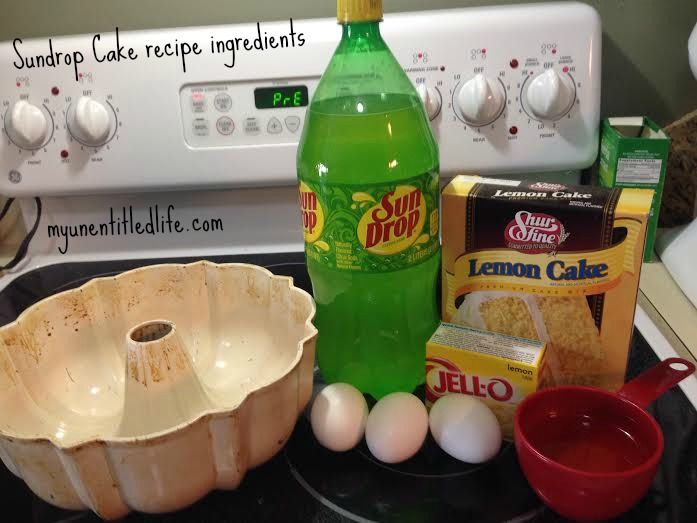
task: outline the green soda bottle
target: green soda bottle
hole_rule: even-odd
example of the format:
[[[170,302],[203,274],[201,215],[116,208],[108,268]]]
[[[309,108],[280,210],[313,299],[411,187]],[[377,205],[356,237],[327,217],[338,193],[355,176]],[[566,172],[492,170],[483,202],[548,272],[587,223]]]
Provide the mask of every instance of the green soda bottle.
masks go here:
[[[317,347],[320,370],[326,382],[347,382],[377,399],[394,391],[411,391],[424,381],[425,344],[440,322],[435,294],[440,263],[438,149],[418,94],[380,35],[379,24],[383,16],[381,0],[338,0],[338,17],[344,36],[317,88],[307,113],[297,159],[306,259],[317,306],[316,324],[320,332]]]

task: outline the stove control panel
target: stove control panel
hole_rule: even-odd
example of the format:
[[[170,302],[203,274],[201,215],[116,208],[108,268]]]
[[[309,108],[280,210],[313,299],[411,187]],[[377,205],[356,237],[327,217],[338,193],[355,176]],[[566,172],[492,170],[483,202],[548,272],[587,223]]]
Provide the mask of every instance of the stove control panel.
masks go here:
[[[307,107],[341,34],[334,19],[312,19],[252,24],[71,36],[0,43],[0,193],[15,196],[200,189],[222,187],[289,185],[295,183],[295,158]],[[597,155],[600,95],[601,24],[596,11],[584,3],[568,3],[473,8],[389,14],[382,26],[383,35],[415,86],[439,143],[443,176],[465,171],[495,174],[553,171],[584,168],[591,165]],[[287,45],[260,49],[235,46],[260,35],[282,35]],[[183,43],[198,43],[200,53],[181,56]],[[139,59],[119,59],[132,49]]]
[[[226,82],[185,85],[180,92],[184,140],[191,148],[229,147],[247,145],[272,145],[288,143],[297,144],[302,127],[310,91],[314,92],[320,78],[296,78],[291,82]]]

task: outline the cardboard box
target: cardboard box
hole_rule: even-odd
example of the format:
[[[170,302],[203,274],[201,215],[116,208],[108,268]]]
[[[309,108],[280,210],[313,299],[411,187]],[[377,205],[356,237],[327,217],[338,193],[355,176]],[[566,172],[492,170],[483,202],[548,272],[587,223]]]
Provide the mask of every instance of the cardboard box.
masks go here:
[[[653,195],[651,190],[571,186],[544,182],[499,180],[469,176],[458,176],[444,189],[442,199],[442,312],[444,321],[522,338],[543,340],[548,343],[544,384],[584,384],[616,390],[623,384],[633,324],[648,216]]]
[[[426,404],[429,408],[439,397],[453,393],[467,394],[479,398],[491,408],[500,422],[504,436],[512,439],[514,414],[518,404],[528,395],[537,390],[541,379],[546,343],[482,331],[442,322],[427,344],[426,351]]]
[[[601,152],[600,157],[599,180],[602,187],[636,187],[654,189],[654,194],[648,226],[644,261],[650,262],[653,258],[654,244],[660,209],[670,145],[670,139],[656,123],[645,117],[607,118],[602,124]]]

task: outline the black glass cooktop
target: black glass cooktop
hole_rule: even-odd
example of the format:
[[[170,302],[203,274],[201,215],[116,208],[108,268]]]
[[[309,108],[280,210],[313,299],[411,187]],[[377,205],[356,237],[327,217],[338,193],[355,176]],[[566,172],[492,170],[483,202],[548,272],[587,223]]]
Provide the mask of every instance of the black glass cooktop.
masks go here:
[[[486,465],[470,466],[450,458],[430,440],[416,457],[401,465],[387,466],[373,460],[364,445],[344,454],[330,453],[316,443],[306,417],[302,416],[287,446],[272,460],[249,473],[236,491],[214,492],[188,508],[172,514],[158,515],[130,514],[123,522],[330,522],[363,521],[435,522],[448,521],[487,522],[564,521],[542,505],[527,485],[518,466],[513,445],[506,443],[497,457]],[[651,490],[638,506],[618,521],[629,522],[697,522],[697,413],[682,392],[676,388],[663,396],[650,409],[665,432],[665,451],[662,463]],[[12,321],[27,307],[52,294],[78,286],[94,277],[114,274],[144,265],[167,262],[188,262],[196,259],[158,259],[59,264],[39,269],[19,277],[0,293],[0,325]],[[93,522],[99,519],[91,512],[71,512],[57,509],[35,497],[21,480],[0,464],[0,520],[11,522]],[[242,261],[266,266],[275,273],[292,276],[299,287],[312,291],[301,253],[216,257],[208,258],[217,262]],[[628,379],[659,361],[637,331],[630,356]]]

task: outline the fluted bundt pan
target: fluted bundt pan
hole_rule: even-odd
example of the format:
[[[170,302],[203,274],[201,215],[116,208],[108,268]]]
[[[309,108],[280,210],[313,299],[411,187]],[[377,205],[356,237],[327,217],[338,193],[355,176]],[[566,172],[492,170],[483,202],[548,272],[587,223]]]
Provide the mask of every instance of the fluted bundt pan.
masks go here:
[[[215,264],[203,261],[187,265],[160,265],[141,268],[113,277],[95,279],[79,288],[49,297],[26,310],[15,322],[0,329],[0,459],[43,500],[66,509],[90,509],[105,519],[116,519],[134,510],[152,513],[172,511],[192,503],[213,489],[235,489],[248,469],[267,461],[282,448],[311,395],[316,331],[311,322],[316,308],[309,294],[293,286],[291,278],[275,276],[261,267],[242,264]]]

